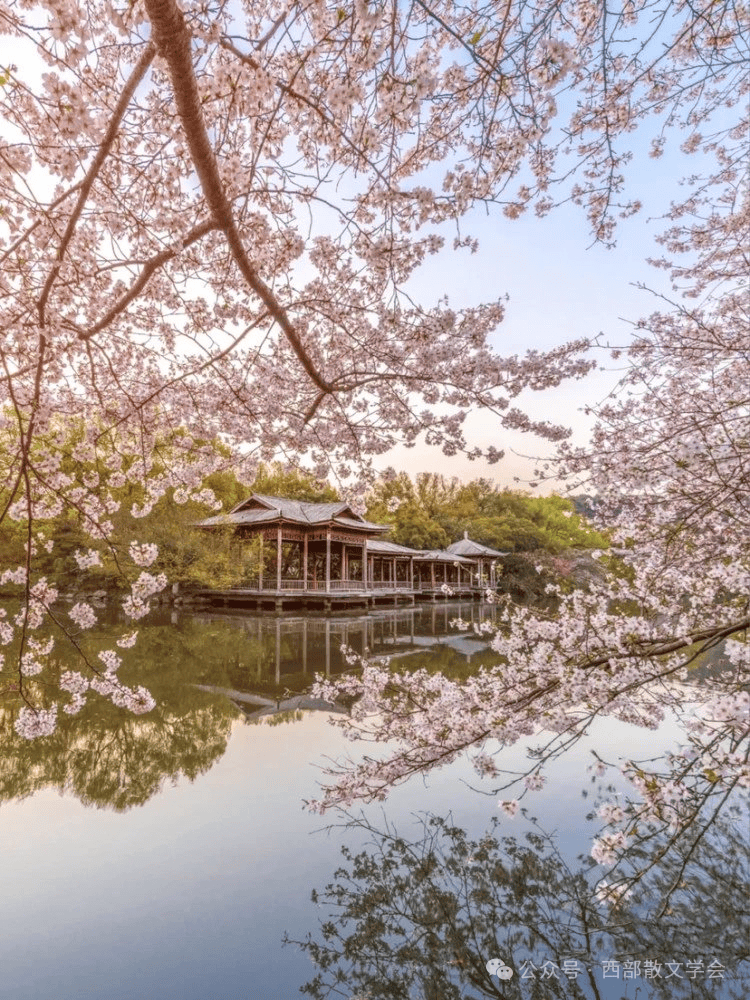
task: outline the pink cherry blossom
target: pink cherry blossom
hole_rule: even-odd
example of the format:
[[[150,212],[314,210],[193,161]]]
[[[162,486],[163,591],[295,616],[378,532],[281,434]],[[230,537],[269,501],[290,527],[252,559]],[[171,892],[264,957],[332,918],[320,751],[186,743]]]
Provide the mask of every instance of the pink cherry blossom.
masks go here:
[[[158,546],[151,543],[138,543],[134,541],[131,542],[128,550],[130,557],[138,566],[145,567],[149,567],[155,561],[158,556]]]
[[[86,629],[93,627],[98,621],[97,616],[92,606],[86,602],[78,602],[69,609],[68,614],[79,628]]]
[[[57,721],[57,709],[55,705],[50,709],[34,709],[24,706],[20,711],[14,727],[19,736],[29,740],[49,735],[55,730]]]

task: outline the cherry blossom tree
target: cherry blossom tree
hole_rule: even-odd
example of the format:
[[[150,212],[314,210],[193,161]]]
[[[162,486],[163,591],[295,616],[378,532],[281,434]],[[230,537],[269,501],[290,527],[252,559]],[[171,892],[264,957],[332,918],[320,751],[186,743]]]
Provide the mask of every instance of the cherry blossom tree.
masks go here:
[[[691,235],[700,259],[679,274],[698,288],[743,244],[730,192],[736,190],[746,92],[746,28],[741,10],[731,3],[638,0],[613,8],[583,0],[462,4],[449,0],[237,3],[169,0],[1,0],[0,25],[19,57],[0,73],[2,188],[0,215],[0,338],[3,433],[11,440],[0,519],[17,521],[26,533],[26,559],[0,578],[21,588],[21,610],[2,622],[2,641],[13,644],[20,694],[28,703],[16,723],[27,736],[42,735],[54,727],[58,703],[49,691],[28,695],[28,677],[41,678],[58,639],[76,641],[54,611],[56,592],[35,569],[35,551],[47,543],[37,527],[62,509],[75,510],[96,539],[107,540],[114,503],[110,485],[146,477],[163,436],[179,429],[184,454],[149,479],[150,497],[131,511],[136,520],[167,490],[199,491],[202,478],[225,460],[200,439],[250,447],[252,459],[305,456],[317,473],[334,466],[342,476],[398,441],[426,441],[479,456],[461,432],[467,411],[484,406],[502,428],[528,429],[560,441],[566,432],[555,424],[531,421],[512,401],[526,388],[541,390],[589,370],[582,341],[521,357],[498,357],[487,341],[503,317],[500,300],[457,310],[445,299],[423,305],[410,296],[409,278],[447,245],[463,256],[476,246],[461,220],[479,203],[512,219],[530,207],[543,215],[568,198],[585,207],[596,240],[612,242],[618,217],[639,209],[626,190],[630,135],[646,118],[657,128],[652,153],[658,157],[676,132],[688,152],[713,155],[714,166],[694,181],[682,206],[674,206],[665,245],[669,254]],[[147,571],[151,549],[141,549],[124,610],[137,620],[165,581]],[[116,681],[114,650],[95,680],[101,692],[140,712],[151,698]],[[80,468],[62,470],[60,415],[82,418],[87,428],[74,456]],[[691,229],[685,219],[709,202],[715,208]],[[521,649],[529,622],[519,611],[514,641]],[[575,640],[565,608],[554,630]],[[670,642],[658,632],[636,633],[637,642]],[[90,627],[89,612],[78,609],[77,628]],[[625,626],[618,626],[607,642],[617,644]],[[674,600],[663,616],[673,628]]]
[[[748,225],[747,216],[717,230],[717,254],[702,253],[710,262],[727,249],[726,230],[733,229],[732,253],[725,252],[725,276],[691,267],[698,307],[677,303],[641,322],[627,354],[628,370],[614,398],[601,407],[590,447],[560,446],[553,471],[596,493],[599,521],[613,539],[611,553],[599,552],[604,572],[585,589],[566,593],[553,584],[547,588],[558,603],[555,613],[507,602],[502,627],[485,626],[503,662],[462,684],[430,673],[396,673],[385,662],[365,664],[361,675],[318,686],[323,697],[346,695],[356,699],[351,720],[338,720],[352,738],[390,745],[381,755],[331,768],[325,795],[315,808],[383,798],[394,784],[449,762],[468,749],[480,775],[501,778],[499,805],[512,817],[519,809],[519,799],[545,785],[545,765],[588,733],[597,717],[608,716],[655,730],[670,713],[684,719],[684,743],[659,760],[630,759],[618,764],[634,790],[628,802],[605,803],[600,813],[606,830],[595,840],[591,854],[599,864],[617,867],[636,835],[680,835],[695,827],[697,843],[723,808],[750,787],[750,538],[750,394],[750,303],[745,274]],[[501,770],[497,751],[527,737],[537,737],[526,772],[509,775]],[[608,885],[614,897],[643,875],[638,871]],[[600,749],[598,770],[617,765]]]

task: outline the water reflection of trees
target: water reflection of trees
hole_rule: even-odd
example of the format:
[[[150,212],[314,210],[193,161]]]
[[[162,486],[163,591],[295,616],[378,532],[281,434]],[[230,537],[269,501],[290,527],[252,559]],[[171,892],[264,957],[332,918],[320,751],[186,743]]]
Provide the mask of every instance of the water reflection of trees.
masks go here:
[[[2,725],[3,734],[0,740],[0,802],[24,797],[48,787],[74,795],[85,805],[110,808],[120,811],[142,804],[160,791],[167,782],[173,782],[184,776],[191,780],[208,770],[225,753],[231,720],[227,707],[217,703],[175,711],[167,708],[157,717],[122,719],[122,713],[107,713],[112,717],[93,719],[81,716],[71,720],[61,719],[56,733],[44,741],[28,742],[17,736],[10,725]]]
[[[409,840],[387,825],[379,829],[362,818],[349,822],[357,839],[367,836],[362,850],[343,849],[344,861],[325,891],[312,897],[324,914],[318,934],[298,943],[311,956],[318,973],[301,990],[312,998],[340,997],[374,1000],[464,1000],[501,996],[510,1000],[615,1000],[636,996],[649,1000],[745,1000],[750,993],[750,929],[747,897],[749,830],[745,815],[729,811],[699,843],[688,841],[673,843],[664,863],[654,864],[629,897],[613,907],[602,902],[594,892],[590,860],[579,859],[573,867],[565,861],[555,839],[531,824],[524,836],[500,836],[496,823],[485,836],[474,841],[448,818],[425,817],[418,837]],[[490,977],[485,963],[496,956],[515,970],[511,981]],[[666,844],[650,842],[636,849],[656,860]],[[692,875],[674,891],[674,879],[688,864]],[[670,902],[662,916],[656,916],[668,896]],[[708,978],[710,963],[717,978]]]
[[[194,634],[188,636],[168,626],[144,628],[142,638],[118,672],[125,683],[145,684],[153,694],[158,706],[145,716],[125,715],[108,700],[92,695],[78,715],[60,714],[56,732],[42,740],[29,741],[17,736],[12,722],[19,706],[6,696],[0,715],[0,802],[22,798],[48,787],[76,796],[83,804],[121,811],[146,802],[167,784],[183,777],[193,780],[210,769],[225,752],[233,720],[239,713],[227,699],[198,689],[195,682],[203,678],[206,667],[206,650],[196,646]],[[62,671],[70,665],[62,659],[58,666]]]
[[[369,647],[389,654],[410,653],[410,661],[431,663],[437,668],[458,671],[475,669],[463,653],[443,644],[456,608],[441,605],[424,609],[392,609],[365,616],[351,615],[339,618],[244,615],[186,615],[163,609],[142,626],[137,646],[124,652],[118,675],[125,684],[144,685],[156,700],[156,708],[143,717],[126,714],[91,691],[81,712],[71,717],[60,711],[57,731],[43,740],[27,741],[17,735],[13,725],[21,704],[17,691],[5,689],[0,704],[0,802],[25,797],[47,787],[75,795],[83,804],[123,810],[147,801],[169,782],[185,777],[191,780],[206,772],[225,752],[232,721],[243,710],[247,720],[275,724],[299,720],[298,705],[274,702],[274,709],[291,709],[281,713],[229,701],[233,693],[250,691],[278,698],[286,691],[305,691],[316,671],[333,673],[347,668],[339,646]],[[111,645],[111,634],[119,625],[102,613],[102,627],[78,638],[91,662],[96,664],[98,651]],[[76,651],[60,643],[56,648],[57,670],[77,669]],[[41,704],[44,700],[43,677],[26,679]],[[466,642],[465,638],[453,635],[449,641]]]

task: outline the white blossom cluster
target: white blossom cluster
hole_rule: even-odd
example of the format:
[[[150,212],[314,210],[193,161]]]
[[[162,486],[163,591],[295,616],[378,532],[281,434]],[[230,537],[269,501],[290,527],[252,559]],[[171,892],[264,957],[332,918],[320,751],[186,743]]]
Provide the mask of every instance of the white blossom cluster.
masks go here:
[[[100,553],[94,549],[89,549],[85,551],[76,550],[74,557],[79,568],[83,570],[102,565]]]
[[[72,621],[82,629],[87,629],[93,627],[98,621],[96,613],[91,605],[86,602],[78,602],[69,609],[68,614]]]
[[[131,558],[136,565],[146,568],[152,565],[157,558],[159,553],[158,546],[152,543],[138,543],[134,541],[130,543],[128,551]]]
[[[14,727],[19,736],[29,740],[48,735],[54,732],[57,724],[57,709],[56,705],[49,709],[35,709],[25,706],[20,711]]]

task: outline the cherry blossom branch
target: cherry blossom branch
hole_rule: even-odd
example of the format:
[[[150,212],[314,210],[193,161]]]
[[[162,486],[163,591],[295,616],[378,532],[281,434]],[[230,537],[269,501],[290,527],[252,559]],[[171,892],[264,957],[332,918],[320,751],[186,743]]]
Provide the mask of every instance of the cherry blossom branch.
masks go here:
[[[44,328],[46,304],[91,189],[102,166],[112,148],[122,120],[139,84],[143,80],[156,53],[156,47],[148,42],[123,89],[96,155],[79,187],[79,195],[57,249],[55,262],[42,289],[37,306],[40,327]]]
[[[336,130],[339,136],[348,148],[366,163],[377,177],[390,189],[391,185],[385,176],[377,166],[366,154],[362,147],[355,144],[333,118],[317,103],[282,80],[277,80],[276,85],[280,91],[307,107],[327,125]],[[233,54],[242,62],[257,71],[261,69],[259,61],[252,56],[243,52],[230,40],[222,37],[221,46]]]
[[[42,223],[44,218],[49,218],[50,213],[73,194],[80,190],[83,181],[80,181],[70,187],[48,205],[43,208],[44,216],[38,218],[12,243],[8,247],[0,256],[0,264],[4,263],[27,240]]]
[[[78,339],[84,341],[89,339],[108,327],[127,307],[130,303],[137,299],[148,283],[150,279],[164,264],[178,256],[181,251],[186,249],[203,238],[207,234],[220,228],[218,224],[212,220],[203,222],[195,227],[185,236],[180,240],[180,249],[167,249],[155,255],[143,265],[137,278],[130,287],[102,318],[87,330],[78,332]]]
[[[254,268],[247,254],[224,189],[214,151],[209,140],[201,109],[191,53],[191,36],[182,13],[173,0],[143,0],[154,32],[154,41],[160,54],[168,64],[174,96],[192,158],[207,203],[216,224],[224,233],[237,266],[248,284],[263,302],[269,313],[279,325],[311,380],[325,393],[334,392],[333,388],[317,370],[284,308]]]

